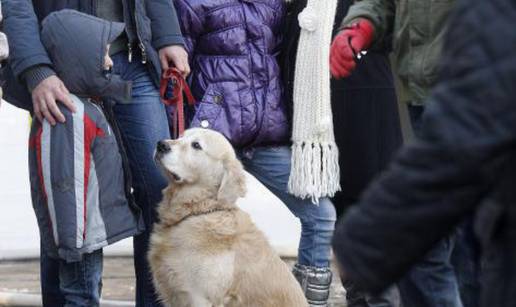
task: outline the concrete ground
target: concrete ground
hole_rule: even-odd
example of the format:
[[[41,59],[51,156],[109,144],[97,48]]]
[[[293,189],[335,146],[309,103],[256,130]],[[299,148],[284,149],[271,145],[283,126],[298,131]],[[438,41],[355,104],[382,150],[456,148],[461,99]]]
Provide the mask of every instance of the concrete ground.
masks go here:
[[[103,299],[113,302],[111,306],[131,306],[134,295],[134,276],[132,259],[129,257],[106,257],[105,262],[103,280]],[[18,294],[40,294],[39,281],[39,264],[37,260],[27,260],[25,261],[4,261],[0,262],[0,295],[13,293]],[[331,294],[331,307],[346,307],[343,289],[338,278],[334,278]],[[286,260],[289,265],[293,265],[294,261],[293,259]],[[114,301],[122,301],[127,303],[118,305]],[[4,306],[0,300],[0,306]],[[104,306],[108,306],[107,302]]]

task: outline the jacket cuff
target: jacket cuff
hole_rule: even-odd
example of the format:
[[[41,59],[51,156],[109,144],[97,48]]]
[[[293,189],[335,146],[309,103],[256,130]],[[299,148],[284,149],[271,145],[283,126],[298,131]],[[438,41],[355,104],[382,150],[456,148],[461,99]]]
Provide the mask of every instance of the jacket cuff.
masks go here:
[[[38,86],[40,82],[47,78],[56,74],[53,69],[48,66],[44,65],[39,65],[34,67],[30,68],[25,72],[24,72],[22,77],[25,81],[30,92],[31,92]]]
[[[157,51],[162,48],[167,46],[174,45],[180,45],[185,46],[185,42],[183,37],[181,36],[183,35],[168,35],[170,36],[166,36],[155,39],[152,44]]]

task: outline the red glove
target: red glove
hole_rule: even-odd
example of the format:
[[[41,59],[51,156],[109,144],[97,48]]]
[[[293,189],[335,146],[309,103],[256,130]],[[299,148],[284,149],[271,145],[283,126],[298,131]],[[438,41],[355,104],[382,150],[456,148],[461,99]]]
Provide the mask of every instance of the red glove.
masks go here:
[[[348,77],[356,67],[356,63],[355,61],[358,54],[369,47],[372,42],[374,34],[374,27],[372,23],[365,19],[360,19],[359,21],[341,31],[334,39],[331,47],[330,56],[330,66],[331,74],[336,78],[341,78]]]

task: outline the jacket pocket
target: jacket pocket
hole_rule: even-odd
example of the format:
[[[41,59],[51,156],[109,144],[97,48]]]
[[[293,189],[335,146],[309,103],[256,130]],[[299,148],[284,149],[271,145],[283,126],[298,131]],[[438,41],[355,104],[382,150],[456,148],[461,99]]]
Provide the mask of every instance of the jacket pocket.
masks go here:
[[[221,119],[221,114],[223,110],[223,106],[224,98],[221,90],[212,84],[208,86],[208,87],[201,101],[196,104],[195,110],[195,114],[191,123],[191,127],[198,127],[207,128],[218,131],[222,133],[226,132],[227,128]]]

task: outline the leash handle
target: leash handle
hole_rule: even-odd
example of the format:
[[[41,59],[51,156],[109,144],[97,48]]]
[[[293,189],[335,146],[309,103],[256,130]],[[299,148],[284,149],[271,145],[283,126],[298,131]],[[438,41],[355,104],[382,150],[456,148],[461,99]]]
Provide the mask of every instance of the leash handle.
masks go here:
[[[188,105],[193,105],[195,101],[190,88],[185,79],[180,72],[180,71],[175,68],[169,68],[163,73],[160,84],[160,98],[165,105],[174,107],[171,116],[172,120],[173,134],[174,138],[182,136],[184,132],[185,128],[184,105],[184,95],[185,93]],[[167,90],[172,89],[171,93]]]

